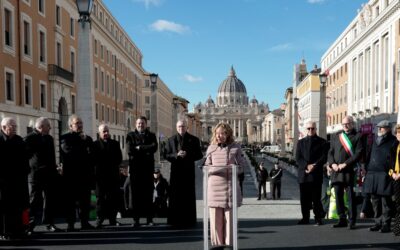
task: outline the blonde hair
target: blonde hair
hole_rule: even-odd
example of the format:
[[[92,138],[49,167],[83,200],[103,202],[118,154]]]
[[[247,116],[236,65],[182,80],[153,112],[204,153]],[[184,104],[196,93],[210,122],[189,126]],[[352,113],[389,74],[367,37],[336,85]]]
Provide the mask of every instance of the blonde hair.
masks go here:
[[[225,132],[227,136],[226,140],[226,144],[229,145],[233,143],[234,141],[233,135],[233,131],[229,125],[230,124],[224,123],[219,123],[213,128],[213,132],[211,140],[211,144],[218,144],[216,136],[216,131],[220,128],[222,128]]]

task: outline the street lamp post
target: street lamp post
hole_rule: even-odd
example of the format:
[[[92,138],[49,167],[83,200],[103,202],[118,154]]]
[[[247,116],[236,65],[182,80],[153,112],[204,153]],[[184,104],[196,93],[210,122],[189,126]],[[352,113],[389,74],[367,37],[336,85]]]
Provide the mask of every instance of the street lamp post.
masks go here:
[[[77,58],[77,75],[76,79],[77,83],[77,107],[76,111],[78,116],[80,116],[84,124],[85,130],[86,133],[91,136],[95,136],[96,130],[95,128],[94,117],[95,98],[92,77],[92,66],[91,33],[91,22],[90,15],[92,10],[93,2],[92,0],[76,0],[76,4],[80,17],[78,21],[81,25],[78,25],[78,50],[79,52]]]
[[[320,103],[319,122],[319,136],[325,139],[327,139],[326,125],[326,90],[327,74],[323,73],[322,72],[319,76],[320,82]]]
[[[292,155],[295,156],[296,152],[297,144],[299,136],[298,121],[298,106],[299,98],[296,97],[293,99],[294,103],[294,111],[293,128],[293,148]]]
[[[282,111],[282,120],[281,137],[281,155],[284,156],[286,152],[285,143],[286,143],[285,140],[285,111],[284,109],[280,110]]]
[[[157,140],[159,140],[158,122],[158,118],[157,91],[157,82],[158,74],[152,73],[148,76],[150,77],[151,89],[151,107],[150,122],[151,122],[150,126],[150,130],[154,133],[156,134]],[[157,164],[158,163],[160,158],[159,159],[159,154],[155,154],[156,158],[155,160]]]

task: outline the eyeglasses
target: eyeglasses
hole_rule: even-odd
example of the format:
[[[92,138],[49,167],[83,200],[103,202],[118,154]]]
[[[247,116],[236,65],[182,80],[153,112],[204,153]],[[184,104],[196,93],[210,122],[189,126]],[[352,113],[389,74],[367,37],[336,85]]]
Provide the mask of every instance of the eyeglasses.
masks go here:
[[[307,128],[307,130],[315,130],[315,128],[314,127],[311,127]]]

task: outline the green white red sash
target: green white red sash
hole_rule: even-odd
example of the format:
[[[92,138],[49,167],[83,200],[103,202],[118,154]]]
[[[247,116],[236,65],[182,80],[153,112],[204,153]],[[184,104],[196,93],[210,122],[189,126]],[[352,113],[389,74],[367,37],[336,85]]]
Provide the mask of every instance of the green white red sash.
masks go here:
[[[350,140],[347,135],[344,132],[339,135],[339,139],[343,147],[349,156],[352,157],[354,154],[353,150],[353,146]],[[361,172],[361,166],[357,162],[355,172],[356,170],[355,178],[354,183],[355,181],[354,190],[356,192],[361,192],[363,182],[363,178]]]
[[[354,152],[353,151],[353,146],[350,140],[347,135],[344,132],[339,135],[339,139],[343,147],[348,154],[348,155],[353,156]]]

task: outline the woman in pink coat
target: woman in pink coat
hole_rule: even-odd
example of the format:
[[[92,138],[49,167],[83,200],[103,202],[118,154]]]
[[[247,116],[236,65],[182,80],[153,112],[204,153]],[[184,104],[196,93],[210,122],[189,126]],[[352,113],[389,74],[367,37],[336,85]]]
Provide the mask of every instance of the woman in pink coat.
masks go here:
[[[220,166],[224,166],[233,164],[238,166],[238,174],[243,172],[243,167],[245,163],[240,145],[234,142],[233,132],[229,125],[225,123],[219,123],[213,130],[213,134],[210,145],[207,150],[205,166],[209,166],[208,193],[208,203],[210,214],[210,229],[211,243],[213,246],[228,245],[232,245],[233,241],[232,236],[232,176],[231,169],[217,167]],[[237,185],[238,203],[237,205],[240,206],[242,201],[242,197],[239,185]]]

